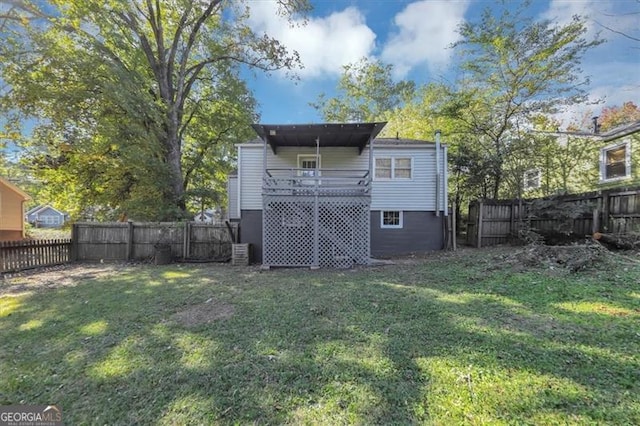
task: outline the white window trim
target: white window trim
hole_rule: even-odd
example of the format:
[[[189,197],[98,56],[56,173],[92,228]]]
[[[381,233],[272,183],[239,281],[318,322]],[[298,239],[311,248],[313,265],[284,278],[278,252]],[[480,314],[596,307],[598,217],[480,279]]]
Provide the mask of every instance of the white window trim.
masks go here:
[[[315,155],[317,154],[297,154],[297,168],[302,168],[302,161],[311,159],[313,160],[317,160],[318,164],[318,169],[322,168],[321,167],[321,159],[322,155],[321,154]]]
[[[600,161],[600,183],[609,182],[614,182],[630,178],[631,176],[631,145],[629,140],[609,145],[605,147],[601,148]],[[625,147],[625,175],[623,176],[612,178],[606,178],[606,154],[608,151],[616,149],[621,147]]]
[[[403,211],[401,210],[384,210],[380,211],[380,228],[383,229],[402,229],[403,227]],[[399,214],[399,225],[385,225],[384,222],[384,213],[387,212],[398,212]]]
[[[523,175],[523,189],[526,190],[532,190],[537,189],[541,187],[541,182],[542,174],[540,169],[528,169],[530,170],[525,171]],[[528,181],[527,176],[530,173],[532,173],[535,172],[537,176],[537,185],[527,185]]]
[[[384,181],[412,181],[414,176],[414,157],[409,155],[395,155],[393,156],[375,156],[373,160],[373,180]],[[411,169],[411,174],[409,178],[400,178],[395,176],[395,159],[409,159],[411,163],[410,165]],[[376,165],[377,159],[390,159],[391,165],[391,178],[386,178],[376,177]]]

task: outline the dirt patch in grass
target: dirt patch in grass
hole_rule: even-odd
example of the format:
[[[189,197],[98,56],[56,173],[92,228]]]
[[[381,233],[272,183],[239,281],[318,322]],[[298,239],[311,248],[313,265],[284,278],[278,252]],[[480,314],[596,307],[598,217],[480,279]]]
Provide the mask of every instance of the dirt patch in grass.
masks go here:
[[[173,319],[179,324],[187,328],[194,327],[211,323],[215,321],[228,319],[234,315],[234,307],[232,305],[210,299],[205,302],[197,305],[192,306],[185,310],[178,312],[173,315]]]
[[[72,287],[86,280],[104,278],[112,276],[120,272],[123,266],[118,264],[102,265],[93,264],[85,265],[71,264],[37,269],[11,274],[7,274],[0,278],[0,296],[5,295],[14,295],[29,292],[57,289],[65,287]]]

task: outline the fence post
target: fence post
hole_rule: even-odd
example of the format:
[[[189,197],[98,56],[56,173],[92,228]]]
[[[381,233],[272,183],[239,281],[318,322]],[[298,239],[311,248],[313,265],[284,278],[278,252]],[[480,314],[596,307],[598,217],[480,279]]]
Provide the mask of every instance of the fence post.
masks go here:
[[[78,260],[79,253],[78,240],[78,225],[79,224],[75,223],[72,225],[71,232],[71,244],[70,257],[70,261],[74,262]]]
[[[191,230],[191,225],[189,221],[185,221],[184,223],[183,234],[184,232],[183,239],[183,259],[187,259],[189,256],[189,248],[191,240],[191,234],[190,236]]]
[[[477,227],[477,248],[481,248],[482,242],[482,235],[483,213],[483,202],[479,200],[478,207],[478,223],[476,229]]]
[[[452,213],[450,217],[452,226],[451,225],[452,243],[452,247],[453,251],[457,251],[457,205],[455,201],[453,201],[452,206]]]
[[[599,218],[599,211],[597,208],[593,210],[592,223],[592,235],[600,231],[599,227],[600,229]]]
[[[127,221],[128,226],[127,233],[127,244],[126,251],[127,249],[126,258],[127,261],[131,261],[133,257],[133,251],[134,227],[133,223],[130,219],[129,221]]]
[[[609,220],[610,210],[611,206],[610,205],[609,192],[610,191],[606,190],[602,192],[602,223],[601,227],[603,232],[607,232],[609,227]]]

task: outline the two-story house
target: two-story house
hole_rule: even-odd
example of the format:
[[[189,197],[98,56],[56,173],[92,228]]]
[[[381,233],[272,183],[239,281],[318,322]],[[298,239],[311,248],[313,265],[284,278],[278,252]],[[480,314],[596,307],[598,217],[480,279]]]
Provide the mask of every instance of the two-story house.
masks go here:
[[[340,267],[369,263],[371,257],[437,250],[443,247],[445,223],[447,212],[447,151],[437,134],[435,142],[400,139],[376,138],[386,122],[292,125],[253,125],[260,139],[237,145],[237,174],[230,176],[228,183],[229,217],[240,222],[240,240],[253,246],[254,259],[266,266],[327,266]]]
[[[633,185],[640,183],[640,121],[636,121],[625,125],[620,126],[603,133],[596,135],[595,139],[599,141],[600,148],[599,163],[599,184],[604,186]]]

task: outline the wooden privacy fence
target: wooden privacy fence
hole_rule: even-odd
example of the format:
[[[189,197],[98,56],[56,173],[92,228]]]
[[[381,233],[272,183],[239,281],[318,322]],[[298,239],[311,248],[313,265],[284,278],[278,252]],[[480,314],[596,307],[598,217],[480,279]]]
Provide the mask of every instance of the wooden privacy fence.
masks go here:
[[[143,260],[152,258],[160,246],[170,247],[172,257],[186,260],[203,261],[225,261],[230,259],[233,241],[232,234],[237,241],[238,227],[237,223],[223,224],[205,224],[192,222],[176,223],[155,223],[121,222],[99,223],[88,222],[74,224],[72,229],[73,251],[73,259],[81,261],[86,260],[90,261],[103,260],[111,261],[118,260]]]
[[[71,240],[64,239],[62,240],[32,240],[0,242],[0,273],[14,272],[39,267],[57,265],[66,263],[70,261],[71,245]]]
[[[576,235],[590,235],[596,232],[617,233],[621,234],[640,231],[640,188],[611,190],[555,197],[553,199],[569,208],[573,206],[587,212],[572,221],[571,232]],[[530,204],[537,200],[479,200],[470,204],[467,227],[467,244],[475,247],[490,246],[506,243],[516,235],[524,223],[530,224],[531,228],[541,231],[554,231],[561,222],[562,218],[544,217],[530,217]]]

